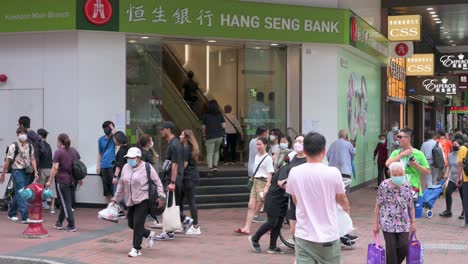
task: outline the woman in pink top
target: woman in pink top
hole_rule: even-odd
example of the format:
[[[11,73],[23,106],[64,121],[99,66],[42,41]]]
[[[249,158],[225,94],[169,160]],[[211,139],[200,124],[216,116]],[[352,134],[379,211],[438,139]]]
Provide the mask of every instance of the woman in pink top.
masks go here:
[[[144,236],[147,241],[147,247],[151,248],[153,244],[153,238],[155,234],[152,230],[151,232],[144,227],[146,217],[149,212],[149,205],[148,201],[149,195],[149,190],[147,174],[145,164],[141,159],[142,155],[140,149],[134,147],[130,148],[126,156],[127,162],[122,169],[121,178],[118,183],[115,195],[110,205],[113,205],[121,201],[124,196],[128,210],[128,214],[127,215],[129,228],[133,230],[133,247],[128,254],[129,257],[136,257],[141,255],[141,244]],[[156,184],[160,198],[158,198],[158,206],[162,206],[163,204],[161,197],[165,196],[160,179],[153,167],[150,166],[151,171],[150,178]]]

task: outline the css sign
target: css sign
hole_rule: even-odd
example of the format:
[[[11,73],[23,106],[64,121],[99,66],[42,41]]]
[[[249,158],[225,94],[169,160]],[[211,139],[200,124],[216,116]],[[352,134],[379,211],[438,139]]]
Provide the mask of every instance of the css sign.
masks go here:
[[[409,16],[388,16],[388,37],[390,41],[419,41],[421,37],[421,15],[411,15]]]
[[[406,61],[406,75],[409,76],[433,76],[434,74],[434,54],[413,54],[412,58],[407,58]]]
[[[433,71],[433,67],[429,65],[412,65],[408,67],[408,71],[412,72],[421,73],[431,73]]]

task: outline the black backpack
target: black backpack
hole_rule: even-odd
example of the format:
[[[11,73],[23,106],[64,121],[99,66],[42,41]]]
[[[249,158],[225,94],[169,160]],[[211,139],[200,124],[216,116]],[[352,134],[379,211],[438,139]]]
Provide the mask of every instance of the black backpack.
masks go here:
[[[7,173],[11,173],[12,169],[12,166],[15,161],[17,156],[19,153],[19,144],[17,142],[13,142],[14,146],[15,144],[15,149],[13,159],[10,163],[8,169],[7,168]],[[28,141],[29,151],[29,157],[31,157],[32,151],[32,146]],[[9,150],[9,149],[11,146],[11,145],[7,147],[5,154],[5,162],[7,161],[7,157]]]
[[[151,167],[150,163],[145,162],[145,166],[147,174],[148,184],[148,194],[149,210],[149,214],[153,219],[157,219],[157,215],[158,216],[162,215],[165,209],[165,204],[159,208],[158,207],[157,202],[156,202],[159,196],[156,185],[151,179]],[[165,199],[161,199],[163,200],[164,203]]]
[[[87,168],[85,164],[79,159],[77,159],[76,152],[76,150],[72,149],[74,158],[73,157],[72,174],[73,178],[77,181],[81,181],[82,180],[86,177],[87,173]]]
[[[433,167],[441,169],[445,167],[445,161],[443,151],[439,144],[439,142],[438,141],[432,150]]]

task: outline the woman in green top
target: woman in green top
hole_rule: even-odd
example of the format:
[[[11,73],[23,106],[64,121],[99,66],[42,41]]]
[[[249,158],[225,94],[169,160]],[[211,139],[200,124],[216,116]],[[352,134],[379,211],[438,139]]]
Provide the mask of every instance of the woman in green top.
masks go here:
[[[399,143],[400,149],[394,150],[391,154],[389,158],[386,162],[387,167],[394,162],[402,162],[405,166],[405,171],[406,175],[410,177],[409,181],[413,187],[419,188],[419,195],[422,196],[421,180],[421,176],[425,175],[430,173],[429,165],[425,156],[423,152],[412,147],[411,142],[413,134],[412,130],[408,128],[404,128],[398,133],[397,138]]]

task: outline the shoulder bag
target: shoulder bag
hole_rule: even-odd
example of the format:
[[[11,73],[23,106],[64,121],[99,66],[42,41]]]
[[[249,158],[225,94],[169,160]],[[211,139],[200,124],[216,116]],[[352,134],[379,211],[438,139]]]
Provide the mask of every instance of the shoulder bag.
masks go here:
[[[266,157],[270,155],[267,154],[260,162],[256,168],[254,172],[252,177],[250,177],[248,181],[247,188],[248,188],[250,192],[253,186],[253,179],[258,171],[261,165],[266,158]]]

